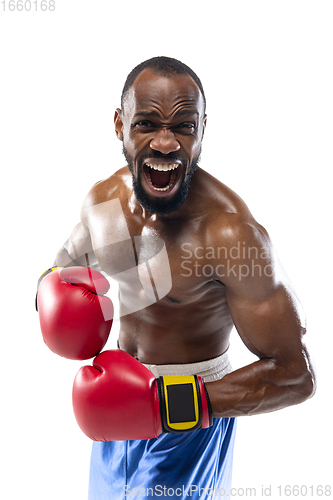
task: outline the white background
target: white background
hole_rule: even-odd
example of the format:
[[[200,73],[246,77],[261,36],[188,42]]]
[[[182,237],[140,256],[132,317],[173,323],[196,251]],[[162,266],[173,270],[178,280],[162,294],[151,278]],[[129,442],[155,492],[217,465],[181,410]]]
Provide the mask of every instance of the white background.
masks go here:
[[[55,0],[56,11],[20,12],[3,11],[4,3],[0,2],[0,67],[1,261],[3,272],[1,291],[2,318],[1,423],[1,498],[12,499],[86,499],[91,442],[77,428],[71,408],[71,384],[80,363],[56,357],[43,345],[34,304],[37,277],[53,263],[55,254],[79,219],[80,204],[90,187],[125,164],[113,128],[113,112],[120,103],[120,94],[126,76],[135,65],[151,56],[166,55],[178,58],[193,68],[202,79],[208,102],[208,123],[200,165],[232,188],[246,201],[257,220],[267,228],[307,313],[311,350],[317,370],[319,388],[315,397],[304,404],[272,414],[238,419],[233,487],[240,488],[238,498],[246,496],[246,488],[256,488],[256,497],[262,498],[262,485],[275,498],[279,498],[279,485],[311,486],[331,484],[332,410],[332,319],[332,225],[331,220],[333,81],[332,68],[333,6],[331,1],[180,1],[129,1],[121,3],[104,0]],[[234,333],[232,338],[231,355],[234,368],[253,361]],[[109,346],[113,345],[118,332],[116,323]]]

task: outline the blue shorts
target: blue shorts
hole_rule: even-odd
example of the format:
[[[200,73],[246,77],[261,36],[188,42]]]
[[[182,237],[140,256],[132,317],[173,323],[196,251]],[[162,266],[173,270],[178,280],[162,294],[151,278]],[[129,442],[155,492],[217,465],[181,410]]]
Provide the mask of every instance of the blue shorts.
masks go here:
[[[232,418],[214,419],[213,424],[210,428],[186,433],[164,433],[156,439],[130,441],[94,442],[91,460],[89,490],[89,500],[120,500],[149,497],[158,499],[199,500],[210,498],[225,499],[230,494],[232,470],[232,463],[236,424],[236,420]]]

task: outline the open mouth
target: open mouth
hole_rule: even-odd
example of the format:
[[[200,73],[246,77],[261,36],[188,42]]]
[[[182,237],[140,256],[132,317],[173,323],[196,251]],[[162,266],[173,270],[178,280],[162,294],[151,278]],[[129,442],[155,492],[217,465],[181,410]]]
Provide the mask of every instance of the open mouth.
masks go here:
[[[168,194],[172,192],[180,176],[182,168],[180,164],[171,162],[166,163],[156,162],[148,162],[144,164],[143,171],[148,185],[149,191],[157,195]]]

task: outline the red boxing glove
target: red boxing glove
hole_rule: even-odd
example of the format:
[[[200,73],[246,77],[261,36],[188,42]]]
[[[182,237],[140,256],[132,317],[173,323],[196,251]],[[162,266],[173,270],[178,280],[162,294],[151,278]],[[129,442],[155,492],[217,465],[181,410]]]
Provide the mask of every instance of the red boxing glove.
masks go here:
[[[102,296],[109,290],[109,284],[106,278],[99,272],[91,268],[90,267],[53,268],[48,274],[44,273],[39,284],[36,302],[43,338],[47,346],[55,353],[66,358],[80,360],[92,358],[102,350],[108,338],[113,320],[113,306],[110,298]]]
[[[132,440],[153,438],[159,436],[163,432],[185,432],[209,427],[212,423],[212,416],[209,399],[202,378],[197,376],[166,376],[156,379],[152,373],[137,360],[125,352],[119,349],[105,351],[96,357],[92,366],[86,366],[81,368],[75,378],[73,388],[73,405],[75,417],[82,431],[90,438],[95,441]]]

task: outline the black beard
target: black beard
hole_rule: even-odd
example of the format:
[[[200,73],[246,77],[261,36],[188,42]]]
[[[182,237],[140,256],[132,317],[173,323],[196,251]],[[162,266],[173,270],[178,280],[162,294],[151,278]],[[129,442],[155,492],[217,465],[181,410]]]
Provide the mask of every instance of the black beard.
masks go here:
[[[191,179],[198,166],[200,154],[193,160],[187,174],[186,179],[184,179],[185,175],[185,167],[186,161],[182,158],[172,153],[168,155],[168,159],[181,161],[184,170],[182,174],[183,178],[182,179],[180,188],[171,200],[166,200],[158,197],[155,201],[150,200],[142,186],[140,175],[140,173],[136,179],[134,172],[133,158],[128,153],[124,145],[123,146],[123,153],[127,162],[130,171],[132,175],[132,180],[134,193],[138,201],[143,208],[150,213],[160,216],[167,215],[178,210],[184,203],[188,195]],[[160,154],[154,154],[149,158],[161,158]],[[138,164],[143,166],[143,159],[138,158]]]

